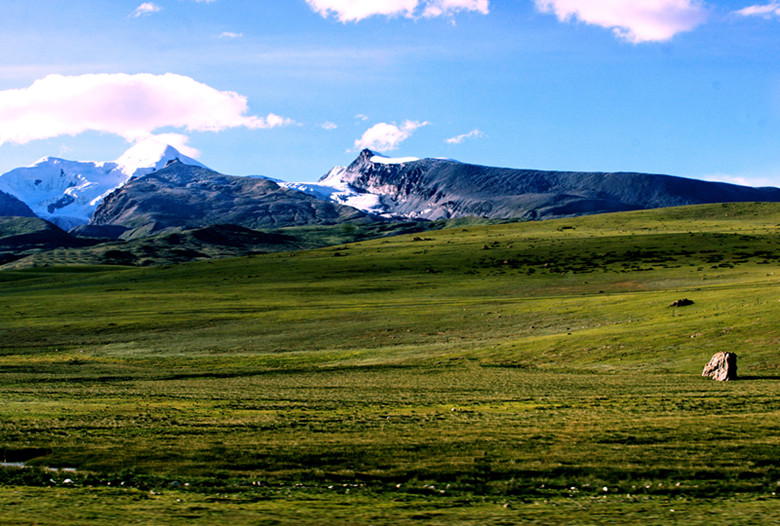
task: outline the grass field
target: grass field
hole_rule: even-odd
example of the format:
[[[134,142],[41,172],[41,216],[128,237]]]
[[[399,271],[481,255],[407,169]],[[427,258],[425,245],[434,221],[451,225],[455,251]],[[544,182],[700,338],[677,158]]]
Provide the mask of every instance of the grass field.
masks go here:
[[[780,524],[780,264],[780,204],[733,204],[646,211],[543,222],[461,227],[321,249],[150,268],[60,267],[0,272],[0,460],[25,463],[26,468],[0,466],[0,523],[7,524],[211,524],[224,522],[255,524],[519,524]],[[738,353],[741,381],[717,384],[700,376],[703,367],[718,350]],[[686,296],[694,305],[672,309],[670,302]]]

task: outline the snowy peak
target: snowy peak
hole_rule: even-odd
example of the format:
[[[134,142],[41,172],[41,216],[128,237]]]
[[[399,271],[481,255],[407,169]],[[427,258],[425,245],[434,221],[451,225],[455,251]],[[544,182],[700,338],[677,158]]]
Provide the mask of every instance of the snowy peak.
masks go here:
[[[365,148],[349,166],[336,166],[315,183],[279,183],[288,188],[294,189],[319,198],[354,207],[371,215],[389,218],[400,217],[391,210],[391,202],[398,191],[395,187],[384,182],[388,175],[405,169],[409,166],[426,165],[426,161],[415,157],[407,157],[391,158]],[[384,174],[384,177],[375,177],[377,173]],[[415,217],[415,213],[408,216]]]
[[[115,161],[107,162],[93,162],[71,161],[54,157],[46,157],[27,167],[14,169],[0,176],[0,189],[27,204],[37,216],[50,221],[65,229],[88,223],[95,209],[106,195],[125,184],[130,178],[145,175],[163,167],[175,158],[184,163],[203,167],[198,162],[159,140],[149,139],[134,145]]]
[[[138,176],[143,174],[138,172],[148,173],[164,167],[171,161],[177,159],[184,164],[206,168],[203,165],[190,157],[184,155],[172,146],[154,138],[151,138],[137,143],[116,160],[116,164],[121,171],[130,176]]]

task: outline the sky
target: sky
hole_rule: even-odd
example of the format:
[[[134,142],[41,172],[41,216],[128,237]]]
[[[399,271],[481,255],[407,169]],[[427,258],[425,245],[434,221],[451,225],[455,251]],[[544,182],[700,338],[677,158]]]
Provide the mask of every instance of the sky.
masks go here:
[[[315,181],[336,165],[348,165],[364,147],[392,157],[444,157],[475,164],[549,170],[650,172],[760,186],[780,186],[780,2],[672,0],[279,0],[35,0],[0,0],[0,173],[52,156],[75,160],[113,161],[136,142],[156,136],[217,171],[235,175],[263,175],[289,181]]]

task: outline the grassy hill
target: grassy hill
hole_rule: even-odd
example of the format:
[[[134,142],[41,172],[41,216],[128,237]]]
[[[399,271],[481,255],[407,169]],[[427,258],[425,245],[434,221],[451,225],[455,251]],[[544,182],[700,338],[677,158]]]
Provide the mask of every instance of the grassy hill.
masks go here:
[[[51,250],[55,248],[72,249],[81,249],[95,243],[94,241],[82,239],[72,236],[52,223],[36,217],[8,216],[0,216],[0,269],[5,265],[11,265],[27,256]]]
[[[27,238],[3,236],[13,229],[36,227],[45,230],[41,225],[46,224],[51,229],[60,229],[42,220],[23,218],[0,218],[0,271],[40,267],[87,265],[153,266],[267,253],[310,249],[408,233],[417,233],[460,225],[493,224],[507,222],[474,218],[418,222],[379,222],[300,226],[260,231],[229,224],[216,225],[200,228],[167,228],[156,234],[148,234],[153,225],[147,225],[123,235],[122,239],[110,240],[97,237],[77,237],[61,231],[59,237],[48,235],[45,243],[30,244]]]
[[[6,461],[27,461],[28,468],[0,467],[0,514],[5,524],[110,523],[122,518],[157,524],[212,523],[320,524],[326,520],[347,524],[515,524],[519,523],[768,524],[780,522],[780,426],[779,286],[780,204],[727,204],[614,214],[544,222],[459,227],[319,249],[147,268],[61,267],[0,272],[0,448]],[[718,384],[700,376],[702,367],[718,350],[738,353],[741,381]],[[674,309],[671,302],[684,297],[695,303]]]

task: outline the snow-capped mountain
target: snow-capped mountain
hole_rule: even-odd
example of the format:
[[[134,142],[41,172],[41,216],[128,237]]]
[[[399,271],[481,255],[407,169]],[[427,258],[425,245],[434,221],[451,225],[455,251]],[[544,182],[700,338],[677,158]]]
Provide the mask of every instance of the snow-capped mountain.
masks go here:
[[[282,187],[268,178],[224,175],[208,169],[173,161],[159,170],[131,180],[105,197],[93,214],[90,225],[99,227],[120,226],[130,229],[141,229],[150,233],[168,228],[199,228],[220,224],[229,224],[256,229],[355,222],[372,224],[375,220],[355,209]]]
[[[748,201],[780,201],[780,189],[747,187],[664,175],[623,172],[571,172],[528,170],[475,165],[445,159],[405,157],[391,158],[364,149],[348,167],[336,167],[315,183],[285,182],[257,176],[237,177],[212,172],[167,144],[152,140],[137,144],[114,162],[93,163],[46,158],[30,167],[16,169],[0,176],[0,189],[25,202],[37,215],[67,229],[86,224],[103,227],[117,225],[132,229],[149,222],[162,227],[199,227],[229,222],[251,228],[331,223],[366,219],[364,213],[377,218],[405,220],[432,220],[474,216],[495,219],[541,219],[694,204]]]
[[[356,208],[370,214],[380,216],[386,212],[381,202],[381,196],[368,192],[361,192],[349,185],[345,177],[347,167],[336,166],[317,183],[293,182],[279,182],[279,185],[324,200]]]
[[[468,164],[446,159],[388,158],[364,149],[348,167],[336,167],[317,183],[287,183],[287,186],[321,198],[347,204],[372,214],[401,219],[428,220],[474,216],[505,219],[510,218],[543,219],[600,213],[707,203],[757,201],[780,201],[780,188],[755,188],[724,183],[709,182],[666,175],[619,172],[567,172],[514,169]]]
[[[164,167],[168,162],[178,158],[184,164],[203,166],[193,159],[182,154],[169,145],[152,138],[135,144],[114,162],[94,162],[72,161],[51,157],[43,158],[31,166],[12,170],[0,176],[0,190],[9,193],[28,205],[37,216],[50,221],[65,229],[88,223],[94,211],[105,195],[123,185],[131,178],[147,174]]]
[[[358,187],[351,184],[367,163],[389,166],[394,165],[403,165],[407,163],[419,161],[421,159],[414,157],[390,158],[369,150],[364,150],[355,162],[348,167],[337,166],[332,169],[316,183],[296,182],[279,182],[281,186],[296,190],[318,198],[353,207],[375,216],[392,217],[383,201],[383,197],[394,189],[379,187]]]

